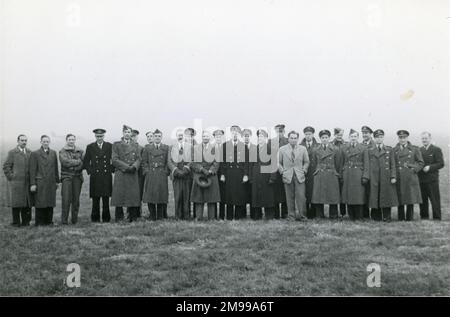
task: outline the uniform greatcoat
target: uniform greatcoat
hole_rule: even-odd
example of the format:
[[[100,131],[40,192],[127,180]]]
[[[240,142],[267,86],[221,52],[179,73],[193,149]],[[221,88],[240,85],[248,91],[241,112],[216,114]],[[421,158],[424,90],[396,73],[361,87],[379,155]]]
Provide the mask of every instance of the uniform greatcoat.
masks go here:
[[[331,145],[327,145],[326,150],[324,150],[322,144],[314,149],[312,156],[315,169],[313,173],[314,177],[314,181],[312,201],[313,204],[340,204],[339,180],[340,176],[339,172],[341,169],[341,155],[339,149]]]
[[[213,145],[209,144],[206,146],[202,143],[195,146],[194,151],[194,161],[189,165],[193,174],[193,181],[191,193],[191,201],[194,203],[216,203],[221,200],[217,172],[219,168],[219,158]],[[197,184],[196,179],[203,175],[204,177],[207,171],[211,171],[213,173],[207,177],[212,181],[209,187],[203,188]]]
[[[362,183],[362,178],[369,180],[369,157],[367,148],[357,142],[354,147],[350,143],[341,148],[342,162],[342,167],[341,174],[343,178],[342,196],[341,201],[342,203],[350,205],[363,205],[366,201],[365,187]]]
[[[257,144],[256,149],[256,159],[254,162],[250,162],[249,169],[249,182],[251,186],[251,206],[254,207],[259,208],[263,207],[268,208],[275,206],[274,191],[274,184],[278,175],[277,169],[273,168],[271,170],[272,161],[270,148],[266,145],[261,146]]]
[[[144,146],[142,161],[143,172],[145,176],[143,199],[143,203],[160,204],[168,204],[168,178],[170,171],[167,164],[168,162],[169,146],[165,144],[159,144],[159,149],[155,143]]]

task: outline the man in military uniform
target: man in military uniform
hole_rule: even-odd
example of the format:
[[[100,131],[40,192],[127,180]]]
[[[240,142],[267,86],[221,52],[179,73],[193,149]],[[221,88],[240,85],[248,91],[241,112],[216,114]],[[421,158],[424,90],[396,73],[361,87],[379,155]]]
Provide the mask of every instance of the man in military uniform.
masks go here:
[[[398,219],[409,221],[413,220],[414,212],[414,204],[421,204],[422,202],[418,173],[423,169],[424,165],[423,157],[419,148],[411,144],[408,140],[409,132],[405,130],[399,130],[397,133],[399,142],[394,149],[397,173],[397,192],[399,201],[398,212]],[[406,206],[406,217],[405,214],[405,204]]]
[[[167,217],[168,189],[168,177],[170,172],[168,166],[169,146],[162,143],[162,133],[158,128],[154,132],[154,143],[146,146],[143,153],[142,164],[144,170],[145,180],[143,200],[148,206],[151,220],[159,220]]]
[[[225,133],[224,130],[219,129],[212,132],[215,140],[215,150],[217,153],[218,161],[219,165],[219,169],[217,173],[217,177],[220,177],[221,173],[222,162],[223,158],[223,138]],[[226,219],[225,218],[226,204],[224,203],[225,195],[225,183],[223,182],[219,182],[219,185],[221,201],[219,203],[219,213],[218,218],[222,220]]]
[[[152,144],[153,142],[153,131],[148,131],[146,134],[146,136],[148,144]]]
[[[276,180],[273,187],[275,192],[274,196],[275,202],[275,219],[287,218],[288,212],[285,189],[282,179],[281,175],[278,173]],[[274,127],[276,134],[277,132],[277,137],[273,138],[274,139],[269,140],[268,145],[272,153],[276,153],[280,148],[288,143],[288,138],[284,136],[285,132],[285,124],[279,124]]]
[[[256,159],[257,154],[256,149],[256,145],[255,145],[251,143],[252,131],[249,129],[243,129],[242,133],[243,137],[243,141],[245,146],[245,161],[249,169],[250,163],[255,161]],[[246,185],[246,203],[250,205],[250,217],[254,220],[255,216],[256,209],[252,207],[252,199],[251,197],[252,193],[252,189],[251,185],[249,181],[247,181],[245,187]]]
[[[41,138],[41,148],[38,150],[31,153],[29,162],[30,184],[30,190],[35,200],[35,208],[36,212],[35,221],[35,226],[44,225],[53,225],[53,210],[56,205],[56,192],[59,186],[60,181],[59,176],[58,162],[57,153],[53,150],[50,149],[50,137],[44,134]]]
[[[8,152],[8,156],[3,166],[3,170],[8,182],[7,183],[7,190],[8,194],[7,199],[8,204],[12,209],[12,225],[17,227],[22,226],[28,226],[31,220],[31,210],[32,204],[30,192],[30,187],[29,183],[30,179],[29,170],[29,160],[32,152],[27,147],[28,138],[22,134],[17,137],[17,146]]]
[[[338,219],[338,209],[337,207],[341,200],[339,189],[339,180],[342,176],[338,173],[341,169],[341,154],[338,148],[335,147],[329,143],[331,132],[327,130],[323,130],[319,132],[321,143],[313,152],[312,158],[315,169],[313,173],[314,179],[312,202],[315,206],[316,213],[316,217],[320,218],[324,218],[324,205],[329,204],[329,217],[333,219]]]
[[[365,186],[369,183],[369,162],[368,149],[358,142],[359,133],[351,128],[349,136],[349,143],[343,147],[341,151],[342,159],[341,173],[343,181],[341,199],[342,203],[346,204],[350,219],[354,220],[361,219],[363,215],[362,211],[362,207],[366,202]]]
[[[193,161],[194,155],[194,151],[196,144],[197,146],[197,142],[195,139],[196,134],[196,130],[193,128],[189,128],[184,129],[184,133],[185,143],[186,143],[190,144],[190,148],[192,149],[191,153],[192,159]],[[189,207],[192,212],[193,218],[195,218],[195,208],[193,208],[193,204],[194,203],[190,202]],[[192,187],[193,180],[193,176],[191,173],[190,175],[190,187]]]
[[[99,128],[93,130],[96,141],[87,146],[83,164],[90,178],[90,197],[92,200],[91,222],[100,222],[100,200],[102,200],[102,209],[101,220],[104,222],[109,222],[111,218],[110,214],[109,201],[112,194],[112,173],[114,172],[114,168],[112,164],[112,144],[103,140],[107,130]]]
[[[139,185],[140,193],[141,200],[142,200],[143,192],[145,177],[143,174],[143,172],[142,165],[141,165],[138,170]],[[132,141],[138,144],[138,146],[141,152],[141,157],[144,149],[144,147],[140,145],[139,146],[138,140],[139,135],[139,131],[134,129],[132,131]],[[138,218],[141,217],[142,213],[142,203],[139,207],[138,216]]]
[[[307,149],[310,162],[306,175],[305,187],[306,205],[306,216],[310,219],[315,218],[315,210],[313,205],[311,202],[312,198],[314,174],[315,167],[311,165],[312,163],[312,156],[313,150],[319,145],[314,136],[315,130],[312,126],[308,126],[303,129],[304,139],[299,143]]]
[[[246,191],[246,184],[248,181],[248,165],[245,161],[245,144],[240,140],[241,130],[238,125],[231,126],[232,139],[223,144],[223,162],[220,169],[221,172],[220,181],[225,184],[225,199],[221,200],[227,204],[226,211],[228,220],[238,219],[242,219],[246,217],[246,204],[247,200]]]
[[[184,130],[178,130],[176,133],[177,140],[176,144],[172,145],[169,149],[168,166],[170,170],[170,177],[172,180],[174,192],[175,212],[175,219],[190,219],[190,193],[192,186],[191,177],[191,171],[189,165],[192,161],[191,154],[191,144],[184,141]]]
[[[115,174],[111,202],[114,207],[115,205],[115,220],[120,221],[124,219],[124,214],[123,207],[127,207],[130,222],[135,221],[138,216],[138,212],[141,201],[139,187],[138,171],[141,161],[140,149],[136,143],[132,141],[132,128],[125,125],[123,127],[123,139],[114,143],[112,147],[112,163],[115,168]]]
[[[375,145],[374,141],[372,137],[373,131],[370,127],[366,126],[361,127],[362,137],[362,142],[360,143],[368,149],[373,148]],[[369,182],[364,185],[365,187],[366,198],[366,202],[363,206],[363,218],[366,219],[370,219],[370,212],[368,203],[370,199],[369,194],[370,196],[370,191]]]
[[[369,206],[371,209],[371,219],[378,221],[391,221],[391,207],[398,206],[398,201],[396,189],[396,178],[397,176],[395,164],[395,156],[391,147],[384,145],[384,131],[380,129],[374,131],[373,135],[374,135],[375,146],[369,149],[370,173],[370,197]]]
[[[428,131],[421,134],[423,146],[420,149],[424,162],[424,168],[418,173],[422,196],[422,203],[420,206],[420,214],[422,219],[429,219],[429,201],[431,202],[433,219],[441,220],[441,209],[439,183],[439,169],[444,168],[444,161],[442,151],[440,148],[431,143],[431,135]]]
[[[348,143],[343,139],[344,133],[344,129],[340,128],[334,128],[334,140],[330,143],[340,151],[342,150],[342,148]],[[345,217],[347,209],[346,204],[345,204],[341,202],[339,205],[339,210],[341,217]],[[343,183],[341,177],[341,180],[339,184],[340,195],[342,196],[342,189]]]

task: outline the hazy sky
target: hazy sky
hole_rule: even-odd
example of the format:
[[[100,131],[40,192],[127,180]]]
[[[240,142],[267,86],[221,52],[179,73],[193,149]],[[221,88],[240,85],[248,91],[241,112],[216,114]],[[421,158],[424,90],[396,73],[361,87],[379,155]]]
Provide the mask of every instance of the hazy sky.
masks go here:
[[[297,1],[278,0],[266,1],[226,0],[132,1],[128,0],[78,1],[44,0],[1,0],[0,96],[1,131],[3,138],[14,139],[20,132],[36,137],[44,133],[62,136],[69,132],[91,140],[91,130],[96,127],[107,128],[110,141],[119,138],[123,122],[143,132],[157,128],[169,133],[175,126],[193,126],[195,118],[202,119],[204,126],[272,126],[276,123],[286,123],[288,129],[300,130],[306,125],[312,125],[318,129],[340,127],[357,129],[366,124],[374,128],[382,128],[391,135],[400,127],[417,134],[424,130],[449,134],[449,53],[450,18],[449,1],[365,1]]]

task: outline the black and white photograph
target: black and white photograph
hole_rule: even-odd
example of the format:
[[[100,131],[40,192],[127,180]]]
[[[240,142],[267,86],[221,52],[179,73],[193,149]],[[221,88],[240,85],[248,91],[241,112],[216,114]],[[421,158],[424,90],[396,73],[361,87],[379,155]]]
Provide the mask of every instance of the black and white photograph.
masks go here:
[[[0,293],[0,297],[144,297],[151,303],[170,298],[164,308],[169,313],[195,312],[205,315],[215,312],[280,312],[283,300],[290,304],[308,297],[450,297],[450,3],[445,0],[420,1],[416,0],[315,0],[147,0],[0,0]]]

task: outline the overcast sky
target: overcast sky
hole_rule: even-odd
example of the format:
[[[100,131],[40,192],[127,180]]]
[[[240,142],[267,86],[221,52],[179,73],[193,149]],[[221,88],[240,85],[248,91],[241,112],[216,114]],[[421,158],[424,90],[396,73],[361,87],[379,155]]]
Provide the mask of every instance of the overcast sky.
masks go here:
[[[285,123],[288,129],[302,130],[305,125],[313,125],[317,130],[338,127],[359,129],[363,125],[384,129],[389,135],[400,129],[409,129],[413,135],[427,129],[435,133],[449,133],[449,53],[450,13],[448,1],[372,1],[362,0],[348,1],[226,0],[132,1],[128,0],[78,1],[44,0],[1,0],[0,94],[1,132],[4,139],[14,139],[20,132],[36,137],[44,133],[60,136],[70,132],[87,139],[92,139],[91,129],[99,127],[107,129],[110,141],[120,138],[122,124],[127,124],[143,132],[158,128],[169,134],[175,126],[194,126],[194,118],[203,119],[203,126],[228,126],[232,124],[256,127]]]

